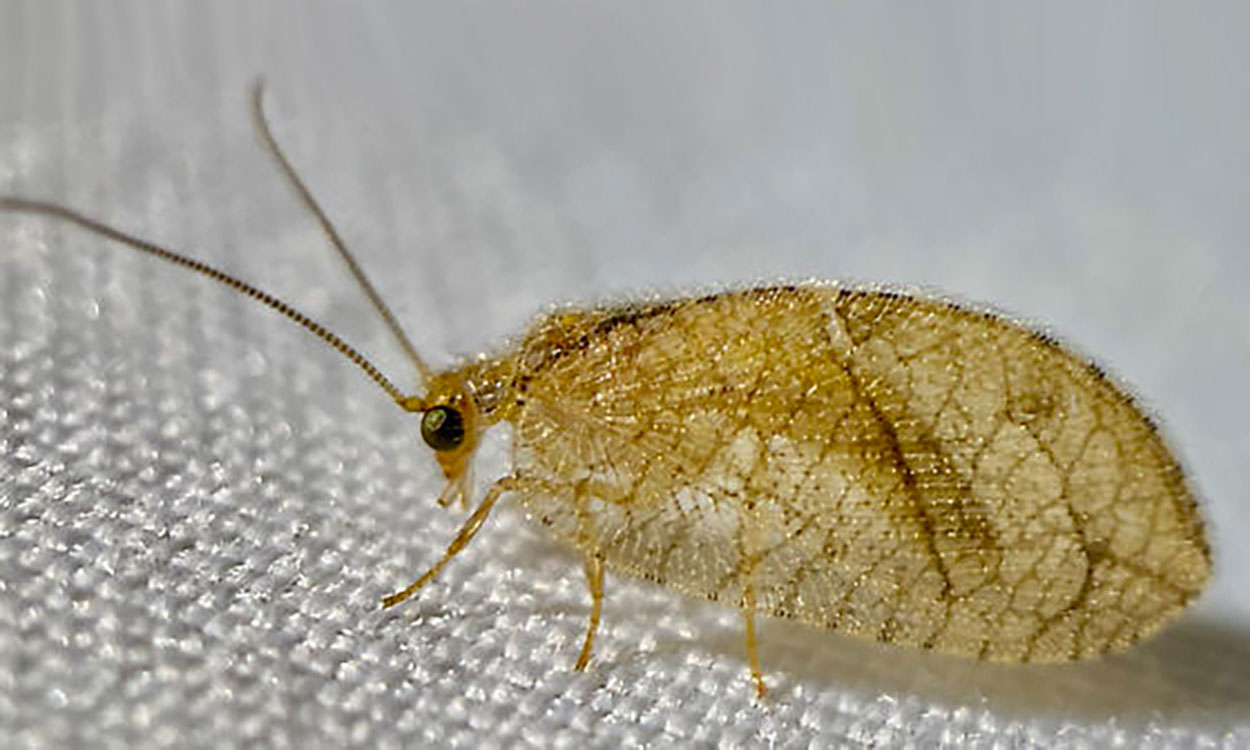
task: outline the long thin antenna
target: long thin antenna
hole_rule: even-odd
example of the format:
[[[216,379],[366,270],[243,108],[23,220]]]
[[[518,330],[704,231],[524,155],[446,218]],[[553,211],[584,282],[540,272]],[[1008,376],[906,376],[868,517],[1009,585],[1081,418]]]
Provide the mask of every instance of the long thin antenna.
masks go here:
[[[257,79],[252,88],[252,113],[254,122],[266,148],[278,164],[282,173],[308,210],[312,213],[383,321],[417,370],[424,383],[429,384],[433,373],[420,357],[411,341],[349,250],[333,224],[298,175],[270,130],[263,108],[264,81]]]
[[[0,211],[8,211],[41,214],[65,220],[85,229],[169,262],[192,270],[246,295],[275,310],[307,330],[338,351],[358,366],[380,387],[405,410],[416,411],[421,410],[421,399],[414,396],[405,396],[368,360],[354,348],[320,324],[276,297],[211,266],[156,244],[128,234],[63,206],[47,202],[22,198],[0,196]]]

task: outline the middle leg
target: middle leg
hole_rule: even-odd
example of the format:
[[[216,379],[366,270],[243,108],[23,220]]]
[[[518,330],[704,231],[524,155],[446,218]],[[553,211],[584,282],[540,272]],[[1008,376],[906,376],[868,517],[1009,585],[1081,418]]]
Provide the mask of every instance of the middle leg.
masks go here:
[[[579,483],[574,490],[574,505],[578,518],[578,547],[582,550],[584,571],[592,600],[591,612],[585,639],[575,667],[575,671],[584,671],[591,655],[594,641],[600,621],[603,601],[604,555],[600,547],[592,516],[587,505],[587,497],[591,489],[591,482],[587,480]]]
[[[592,606],[588,628],[580,654],[575,667],[575,671],[583,671],[587,666],[592,650],[593,642],[599,625],[602,607],[603,595],[603,565],[601,552],[586,553],[584,561],[584,570],[592,597]]]

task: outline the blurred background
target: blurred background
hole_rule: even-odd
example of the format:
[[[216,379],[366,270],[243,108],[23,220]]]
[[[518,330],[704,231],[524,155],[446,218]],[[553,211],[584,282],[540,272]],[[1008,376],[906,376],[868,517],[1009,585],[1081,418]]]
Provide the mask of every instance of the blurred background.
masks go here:
[[[604,625],[589,672],[572,673],[588,605],[579,562],[513,513],[499,514],[420,600],[382,615],[376,598],[406,584],[441,552],[461,519],[431,502],[441,485],[414,424],[339,358],[270,313],[194,277],[49,220],[0,214],[0,685],[0,733],[11,746],[133,746],[678,745],[1250,745],[1250,572],[1246,374],[1250,369],[1250,146],[1250,10],[1241,3],[500,3],[0,2],[0,192],[57,200],[213,263],[281,295],[359,345],[405,388],[417,380],[256,143],[247,112],[247,87],[263,75],[276,135],[431,363],[438,367],[505,343],[551,303],[591,303],[806,278],[882,283],[985,305],[1056,334],[1122,378],[1160,420],[1202,496],[1216,555],[1216,580],[1194,611],[1164,635],[1122,656],[1060,668],[1004,667],[883,649],[780,622],[760,629],[771,702],[754,704],[736,614],[640,583],[609,576]],[[479,477],[486,482],[505,466],[506,434],[488,445]]]

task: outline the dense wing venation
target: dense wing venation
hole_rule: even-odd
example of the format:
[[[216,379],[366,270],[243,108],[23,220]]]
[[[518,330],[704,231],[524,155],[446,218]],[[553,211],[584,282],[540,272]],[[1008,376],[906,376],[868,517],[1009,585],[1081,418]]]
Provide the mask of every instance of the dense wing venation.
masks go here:
[[[1125,646],[1160,627],[1200,590],[1210,571],[1197,510],[1172,457],[1151,425],[1124,394],[1088,364],[1043,337],[995,317],[908,296],[829,288],[777,287],[672,302],[560,315],[538,325],[526,340],[516,443],[517,470],[551,489],[522,498],[530,513],[581,548],[601,552],[610,568],[706,597],[740,604],[749,586],[757,610],[871,638],[990,658],[1021,660],[1066,660]]]
[[[864,391],[894,427],[901,446],[936,445],[948,466],[943,471],[963,479],[997,536],[998,564],[975,570],[975,593],[954,602],[952,617],[964,617],[992,656],[1049,660],[1084,656],[1124,647],[1160,628],[1202,589],[1210,575],[1210,558],[1196,505],[1173,456],[1151,423],[1121,390],[1092,365],[1051,340],[987,314],[901,295],[843,293],[833,295],[833,338],[845,340],[851,368],[869,385]],[[1052,544],[1029,543],[1050,536]]]

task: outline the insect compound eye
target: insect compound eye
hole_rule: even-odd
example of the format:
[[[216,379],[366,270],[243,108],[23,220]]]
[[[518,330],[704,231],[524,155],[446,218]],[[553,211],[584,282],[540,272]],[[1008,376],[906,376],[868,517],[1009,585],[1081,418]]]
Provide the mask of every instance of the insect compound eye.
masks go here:
[[[437,406],[426,411],[421,422],[421,432],[423,440],[433,449],[441,452],[453,450],[461,444],[465,434],[464,423],[460,412],[453,408],[446,406]]]

